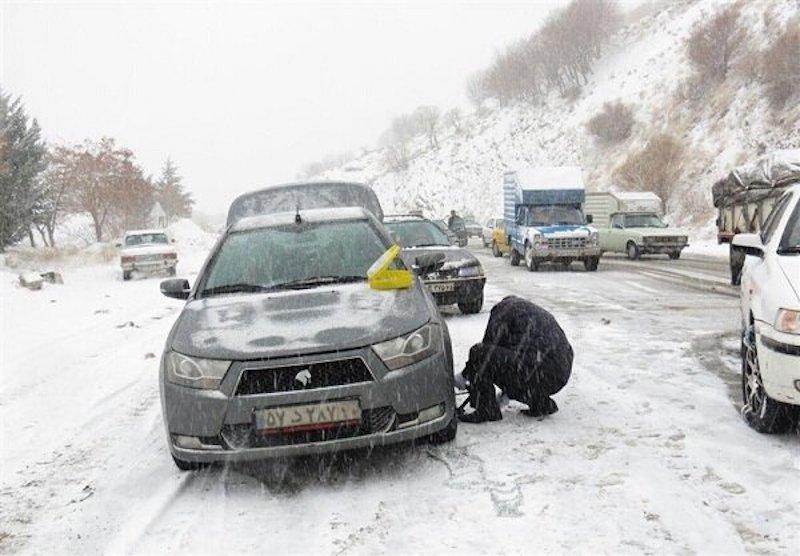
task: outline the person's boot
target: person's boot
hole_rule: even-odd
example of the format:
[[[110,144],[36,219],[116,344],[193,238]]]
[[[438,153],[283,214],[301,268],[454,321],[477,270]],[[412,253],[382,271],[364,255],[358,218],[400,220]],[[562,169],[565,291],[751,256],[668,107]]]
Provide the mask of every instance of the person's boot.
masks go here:
[[[549,397],[543,400],[539,400],[529,405],[528,409],[520,410],[525,415],[531,417],[544,417],[556,413],[559,409],[556,403],[553,399]]]
[[[476,424],[491,421],[498,421],[502,420],[502,414],[498,412],[498,414],[486,414],[483,412],[477,410],[468,414],[462,413],[458,414],[459,421],[466,423]]]

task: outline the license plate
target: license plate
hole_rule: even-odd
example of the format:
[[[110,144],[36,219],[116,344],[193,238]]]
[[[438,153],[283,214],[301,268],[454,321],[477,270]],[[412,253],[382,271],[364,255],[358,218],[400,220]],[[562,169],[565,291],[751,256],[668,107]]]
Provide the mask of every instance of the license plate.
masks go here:
[[[262,434],[272,434],[290,432],[297,432],[333,428],[347,424],[358,424],[361,419],[361,409],[357,400],[349,400],[348,401],[328,402],[314,404],[287,406],[258,410],[254,412],[255,427],[256,431]]]
[[[429,288],[432,293],[442,293],[451,292],[455,290],[455,283],[437,283],[435,284],[430,284]]]

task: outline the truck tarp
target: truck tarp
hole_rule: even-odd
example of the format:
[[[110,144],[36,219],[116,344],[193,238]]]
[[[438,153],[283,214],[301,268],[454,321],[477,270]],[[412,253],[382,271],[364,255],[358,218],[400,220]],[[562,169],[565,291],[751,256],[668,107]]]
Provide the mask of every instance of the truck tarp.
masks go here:
[[[726,177],[717,181],[712,187],[713,202],[715,207],[726,206],[739,203],[756,201],[776,194],[776,190],[783,187],[800,181],[800,149],[775,151],[760,158],[754,163],[740,166],[731,171]]]

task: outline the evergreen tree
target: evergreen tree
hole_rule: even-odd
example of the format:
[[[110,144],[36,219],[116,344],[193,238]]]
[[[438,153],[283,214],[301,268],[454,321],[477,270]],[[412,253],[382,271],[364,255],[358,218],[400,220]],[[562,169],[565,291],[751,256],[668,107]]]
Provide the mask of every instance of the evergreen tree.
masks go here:
[[[0,89],[0,251],[28,235],[32,238],[31,227],[33,222],[34,210],[41,195],[41,184],[40,175],[45,167],[46,148],[41,136],[41,131],[36,120],[30,121],[20,100],[13,100]]]
[[[178,172],[177,166],[168,158],[164,163],[161,176],[155,185],[156,189],[156,199],[161,205],[167,215],[168,222],[178,217],[190,217],[194,203],[191,193],[185,191],[182,183],[182,179]]]

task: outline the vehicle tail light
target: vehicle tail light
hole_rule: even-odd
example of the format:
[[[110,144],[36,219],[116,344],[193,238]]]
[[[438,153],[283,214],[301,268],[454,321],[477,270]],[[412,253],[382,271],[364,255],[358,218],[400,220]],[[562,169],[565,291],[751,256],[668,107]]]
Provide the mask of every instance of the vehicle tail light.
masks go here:
[[[177,254],[175,253],[166,253],[162,255],[164,259],[177,259]]]
[[[121,257],[121,261],[123,264],[130,263],[134,263],[135,259],[135,257],[133,256],[123,256]]]

